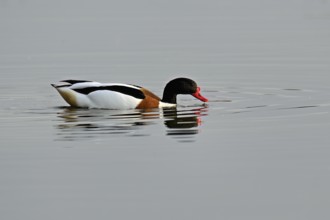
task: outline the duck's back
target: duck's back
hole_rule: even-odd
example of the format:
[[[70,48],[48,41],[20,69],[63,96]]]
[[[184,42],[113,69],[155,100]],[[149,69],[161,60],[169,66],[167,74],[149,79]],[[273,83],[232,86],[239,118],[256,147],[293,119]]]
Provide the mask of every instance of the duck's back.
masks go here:
[[[86,81],[74,80],[64,80],[61,84],[57,85],[53,85],[58,91],[66,102],[70,105],[74,107],[100,108],[113,109],[133,109],[137,107],[145,97],[145,96],[140,87],[135,86],[126,84],[114,83],[102,83]]]

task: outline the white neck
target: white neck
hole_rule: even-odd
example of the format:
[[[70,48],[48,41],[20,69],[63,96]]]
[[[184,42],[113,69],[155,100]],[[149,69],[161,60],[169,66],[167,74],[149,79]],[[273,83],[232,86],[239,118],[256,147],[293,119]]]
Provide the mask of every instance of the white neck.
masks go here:
[[[176,104],[161,102],[160,100],[159,104],[159,108],[163,108],[176,107],[177,105]]]

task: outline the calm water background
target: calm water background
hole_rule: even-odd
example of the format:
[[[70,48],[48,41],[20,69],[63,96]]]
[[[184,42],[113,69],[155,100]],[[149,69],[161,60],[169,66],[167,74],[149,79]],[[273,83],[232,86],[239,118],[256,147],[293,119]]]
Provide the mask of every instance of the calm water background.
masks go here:
[[[0,219],[230,219],[329,219],[330,191],[329,131],[330,123],[330,2],[326,0],[299,0],[171,1],[82,1],[0,0]],[[166,81],[178,76],[194,78],[210,101],[206,106],[188,96],[179,96],[180,106],[175,110],[125,111],[70,109],[49,84],[66,78],[86,79],[104,82],[123,82],[145,86],[160,96]]]

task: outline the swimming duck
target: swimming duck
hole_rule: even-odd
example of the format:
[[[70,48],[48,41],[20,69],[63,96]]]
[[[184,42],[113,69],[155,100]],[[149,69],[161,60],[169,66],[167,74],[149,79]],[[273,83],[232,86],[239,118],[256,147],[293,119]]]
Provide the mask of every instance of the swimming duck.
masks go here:
[[[148,90],[142,87],[134,85],[117,83],[104,83],[82,80],[64,80],[57,84],[51,84],[60,94],[68,104],[74,107],[92,108],[113,109],[146,109],[151,108],[174,107],[177,105],[177,94],[189,94],[202,101],[207,103],[208,99],[202,96],[200,92],[200,87],[198,87],[195,81],[187,78],[176,78],[167,83],[164,90],[162,99]]]

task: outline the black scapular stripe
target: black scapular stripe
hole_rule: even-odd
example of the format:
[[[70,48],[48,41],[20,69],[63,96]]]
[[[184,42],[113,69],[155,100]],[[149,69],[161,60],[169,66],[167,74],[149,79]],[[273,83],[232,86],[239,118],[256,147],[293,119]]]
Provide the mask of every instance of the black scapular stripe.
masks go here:
[[[72,89],[75,91],[82,94],[88,95],[88,94],[93,92],[103,90],[107,90],[121,93],[140,99],[144,99],[145,97],[144,93],[141,90],[129,87],[117,85],[112,85],[114,86],[107,86],[89,87],[76,89]]]
[[[90,82],[92,81],[84,80],[73,80],[69,79],[71,80],[63,80],[60,82],[65,82],[71,84],[72,85],[78,83]]]

